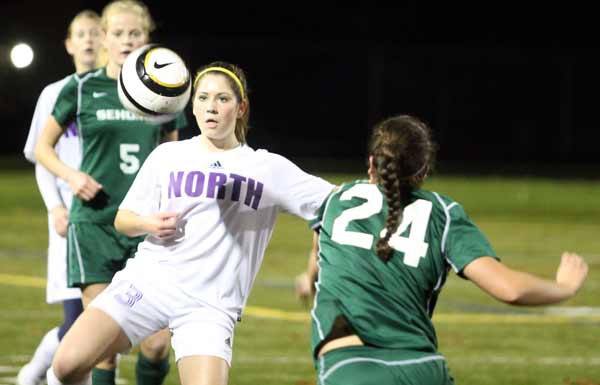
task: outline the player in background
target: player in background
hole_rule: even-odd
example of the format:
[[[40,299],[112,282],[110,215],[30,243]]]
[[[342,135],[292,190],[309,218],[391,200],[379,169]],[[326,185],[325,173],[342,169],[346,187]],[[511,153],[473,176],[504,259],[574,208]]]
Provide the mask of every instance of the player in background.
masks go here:
[[[429,127],[417,118],[401,115],[384,120],[375,126],[370,140],[368,178],[344,184],[332,194],[322,206],[315,228],[319,229],[317,249],[313,244],[312,257],[318,249],[318,264],[310,262],[307,277],[318,275],[312,318],[312,347],[319,385],[352,384],[452,384],[453,380],[448,371],[444,357],[438,352],[436,335],[431,319],[438,296],[451,268],[461,277],[470,280],[497,300],[514,305],[542,305],[556,303],[572,297],[580,289],[587,275],[587,265],[578,254],[567,252],[562,254],[555,280],[546,280],[527,273],[511,269],[500,262],[484,235],[466,214],[462,206],[447,196],[419,188],[433,166],[434,148]]]
[[[67,237],[68,245],[68,286],[81,288],[84,308],[106,288],[116,272],[123,267],[127,258],[132,256],[142,238],[124,236],[116,231],[113,224],[117,209],[140,167],[162,137],[166,140],[177,140],[177,129],[186,123],[182,113],[177,120],[164,125],[154,124],[128,111],[122,106],[117,93],[117,78],[123,63],[129,53],[147,43],[154,24],[146,6],[139,1],[123,0],[110,2],[102,11],[103,46],[106,50],[108,61],[106,67],[72,77],[61,90],[52,114],[46,123],[35,150],[36,159],[55,175],[67,183],[75,195],[71,209]],[[169,333],[165,330],[143,342],[136,366],[136,377],[139,385],[160,385],[168,371]],[[57,157],[54,146],[73,120],[77,122],[82,145],[82,160],[79,170],[64,163]],[[92,372],[93,385],[115,385],[115,357],[111,356],[100,362]],[[96,334],[91,331],[89,338]]]
[[[147,158],[119,209],[115,221],[118,230],[130,236],[146,235],[136,254],[116,276],[108,288],[93,301],[74,325],[59,346],[52,368],[56,377],[49,378],[49,385],[80,384],[89,368],[105,356],[129,349],[145,337],[165,327],[170,328],[181,384],[186,385],[221,385],[227,383],[231,359],[235,324],[241,320],[243,309],[260,266],[278,213],[284,211],[310,220],[333,187],[330,183],[306,173],[284,157],[264,150],[254,150],[246,144],[250,106],[245,75],[241,69],[229,63],[215,62],[201,69],[194,80],[193,109],[201,134],[188,140],[162,144]]]
[[[25,157],[35,165],[35,174],[38,188],[48,212],[48,238],[46,302],[51,304],[62,303],[64,316],[63,323],[47,332],[36,349],[30,362],[23,366],[17,376],[17,385],[39,385],[44,379],[59,342],[83,309],[81,302],[81,292],[79,288],[68,288],[67,283],[67,253],[66,236],[68,220],[68,211],[71,205],[72,194],[67,184],[50,173],[41,165],[37,163],[34,154],[34,149],[41,131],[55,104],[59,92],[72,75],[70,75],[46,86],[42,91],[37,102],[24,150]],[[85,10],[78,13],[69,24],[65,41],[65,48],[72,57],[76,73],[80,74],[98,67],[101,50],[102,34],[99,15],[91,10]],[[68,125],[67,129],[57,142],[55,149],[59,158],[71,167],[78,168],[81,160],[81,152],[76,123],[73,121]]]

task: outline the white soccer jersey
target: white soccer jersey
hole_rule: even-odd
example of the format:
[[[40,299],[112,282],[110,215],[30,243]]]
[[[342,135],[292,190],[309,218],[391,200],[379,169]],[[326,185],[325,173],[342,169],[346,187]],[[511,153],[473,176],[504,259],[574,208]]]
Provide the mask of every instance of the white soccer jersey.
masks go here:
[[[66,267],[66,239],[57,234],[52,223],[52,219],[49,214],[48,219],[49,238],[48,250],[46,299],[48,303],[54,303],[66,300],[80,298],[82,293],[76,288],[67,288]],[[35,146],[48,118],[52,112],[59,93],[71,76],[70,75],[45,87],[38,98],[27,139],[23,152],[26,158],[33,163],[36,163],[34,152]],[[72,193],[67,183],[56,177],[40,164],[36,164],[35,173],[38,188],[47,209],[49,210],[59,205],[64,205],[67,209],[71,207]],[[61,137],[55,147],[58,157],[66,164],[77,169],[81,161],[81,149],[76,127],[73,122]]]
[[[128,267],[135,268],[158,277],[157,284],[176,285],[192,297],[216,307],[234,317],[240,315],[260,266],[279,211],[285,211],[309,220],[314,218],[319,207],[335,186],[324,180],[306,173],[284,157],[264,150],[254,150],[246,145],[222,152],[209,152],[202,149],[199,135],[189,140],[165,143],[156,148],[145,161],[120,208],[144,215],[159,211],[180,213],[177,235],[164,242],[150,235],[139,245],[136,257],[128,262]]]
[[[60,91],[72,75],[66,77],[45,87],[39,97],[35,109],[26,143],[23,151],[26,158],[33,163],[36,163],[34,151],[39,137],[45,125],[48,118],[52,112]],[[61,179],[56,177],[44,169],[36,169],[36,176],[41,195],[48,209],[51,209],[59,204],[63,204],[68,208],[70,207],[72,196],[70,189],[67,183]],[[67,128],[57,143],[55,147],[59,159],[72,168],[78,169],[81,162],[81,149],[76,122],[72,122]]]

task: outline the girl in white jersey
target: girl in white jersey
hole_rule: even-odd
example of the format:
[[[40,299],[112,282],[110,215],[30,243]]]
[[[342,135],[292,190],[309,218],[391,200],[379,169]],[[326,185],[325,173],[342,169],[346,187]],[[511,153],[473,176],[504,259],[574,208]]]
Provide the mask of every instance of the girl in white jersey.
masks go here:
[[[81,316],[60,345],[53,367],[58,380],[48,384],[77,384],[93,364],[104,356],[128,349],[146,336],[165,327],[170,328],[182,385],[226,384],[231,363],[234,325],[240,318],[272,232],[277,214],[286,211],[308,220],[314,217],[316,210],[333,188],[330,183],[304,172],[284,157],[264,150],[253,150],[246,143],[249,102],[245,76],[241,69],[228,63],[215,62],[200,70],[194,82],[193,112],[202,135],[183,141],[163,144],[154,150],[143,165],[120,208],[115,221],[118,230],[130,236],[147,234],[136,255]]]
[[[55,104],[59,92],[72,75],[68,76],[45,87],[39,97],[36,106],[24,150],[25,157],[35,165],[35,174],[38,188],[48,212],[48,240],[47,277],[46,300],[48,304],[63,302],[64,316],[63,323],[47,332],[37,348],[31,360],[18,372],[17,385],[38,385],[45,377],[59,342],[75,320],[82,311],[81,292],[78,288],[68,288],[66,274],[66,232],[68,221],[68,211],[71,205],[72,193],[65,182],[57,178],[35,160],[34,149],[41,131]],[[101,34],[100,17],[95,11],[85,10],[80,12],[74,17],[69,26],[65,43],[66,51],[73,57],[76,73],[86,72],[95,68],[100,64],[98,58],[101,48]],[[77,127],[74,121],[60,138],[55,148],[59,158],[71,167],[78,168],[81,160],[81,153]]]

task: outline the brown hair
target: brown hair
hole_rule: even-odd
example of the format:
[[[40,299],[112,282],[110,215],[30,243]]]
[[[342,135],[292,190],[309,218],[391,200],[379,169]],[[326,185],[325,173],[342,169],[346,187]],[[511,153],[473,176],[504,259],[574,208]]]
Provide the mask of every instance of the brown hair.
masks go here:
[[[397,229],[402,219],[402,211],[408,202],[411,191],[419,187],[433,166],[436,147],[431,138],[431,132],[427,124],[415,117],[408,115],[400,115],[383,120],[374,127],[369,144],[369,155],[373,157],[378,183],[382,188],[388,205],[388,214],[385,222],[386,234],[377,241],[376,250],[379,257],[385,261],[390,259],[393,251],[388,242],[391,236]]]
[[[244,71],[239,67],[230,63],[220,61],[216,61],[202,67],[198,71],[193,83],[194,91],[194,96],[197,91],[197,88],[200,81],[206,74],[218,74],[224,76],[227,80],[230,87],[233,91],[235,96],[239,103],[245,102],[246,106],[243,115],[236,119],[235,132],[236,139],[241,143],[246,143],[246,138],[249,128],[248,121],[249,123],[250,105],[248,94],[249,92],[246,77]],[[226,72],[228,71],[232,73],[238,78],[236,80]],[[227,70],[225,71],[218,71],[219,68]],[[214,70],[210,68],[215,68]]]

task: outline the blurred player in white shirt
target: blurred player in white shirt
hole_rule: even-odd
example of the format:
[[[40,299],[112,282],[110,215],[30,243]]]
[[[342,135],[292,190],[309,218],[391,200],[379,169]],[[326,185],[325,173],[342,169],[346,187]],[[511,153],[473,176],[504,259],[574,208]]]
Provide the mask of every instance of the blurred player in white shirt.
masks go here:
[[[162,144],[147,158],[119,209],[115,222],[116,229],[129,236],[147,235],[134,258],[117,274],[108,288],[90,304],[60,345],[53,366],[48,372],[49,385],[82,383],[93,364],[105,356],[127,350],[147,336],[167,326],[170,330],[182,385],[226,384],[231,363],[234,327],[240,319],[272,233],[277,214],[284,211],[308,220],[316,217],[316,211],[335,186],[304,172],[284,157],[264,150],[254,150],[246,144],[249,110],[246,80],[242,70],[228,63],[215,62],[200,70],[194,82],[193,109],[201,134],[188,140]]]
[[[78,288],[68,288],[66,274],[66,233],[68,222],[68,214],[73,194],[65,181],[57,178],[36,161],[34,154],[35,146],[46,121],[52,112],[59,92],[72,75],[70,75],[46,86],[41,93],[37,102],[24,150],[25,157],[35,165],[35,172],[38,188],[48,212],[48,222],[49,238],[47,262],[47,279],[46,300],[49,304],[63,302],[64,314],[63,323],[47,332],[40,343],[31,360],[18,372],[17,385],[38,385],[44,378],[60,340],[82,311],[81,292]],[[69,26],[65,43],[66,51],[73,57],[76,73],[82,73],[98,67],[101,39],[100,17],[95,11],[85,10],[80,12],[74,17]],[[72,122],[59,140],[55,148],[60,159],[73,168],[78,168],[81,160],[81,151],[76,122]]]

